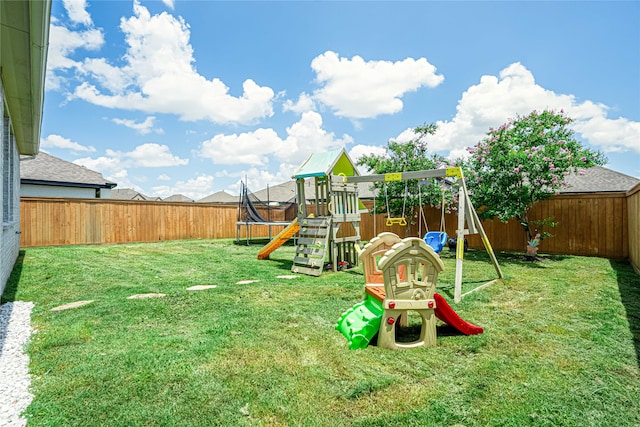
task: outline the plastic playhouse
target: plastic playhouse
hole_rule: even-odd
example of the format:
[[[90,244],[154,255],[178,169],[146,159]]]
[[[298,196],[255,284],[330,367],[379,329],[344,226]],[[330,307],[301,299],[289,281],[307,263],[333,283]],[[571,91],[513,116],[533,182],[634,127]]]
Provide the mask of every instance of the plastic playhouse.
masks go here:
[[[398,349],[436,346],[436,319],[439,319],[466,335],[481,334],[483,329],[460,318],[442,296],[435,292],[438,274],[445,268],[442,261],[435,251],[420,238],[412,237],[401,240],[396,234],[387,232],[379,235],[368,243],[359,254],[363,267],[365,278],[365,299],[346,311],[337,322],[336,327],[347,339],[351,349],[365,348],[376,335],[378,335],[378,346],[387,349]],[[396,327],[406,321],[410,310],[420,315],[422,321],[419,338],[412,342],[398,342],[396,338]]]

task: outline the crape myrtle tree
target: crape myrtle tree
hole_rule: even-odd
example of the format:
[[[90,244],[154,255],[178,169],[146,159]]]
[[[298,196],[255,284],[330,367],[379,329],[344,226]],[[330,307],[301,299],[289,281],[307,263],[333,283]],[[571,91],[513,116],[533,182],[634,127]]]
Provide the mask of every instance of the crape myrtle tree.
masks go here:
[[[381,174],[435,169],[448,166],[447,160],[443,157],[436,154],[428,154],[427,143],[428,136],[435,134],[437,127],[434,123],[414,128],[416,137],[407,142],[388,141],[385,154],[379,155],[372,154],[363,156],[356,163],[361,166],[366,166],[371,174]],[[418,220],[415,208],[420,206],[420,199],[423,205],[439,206],[443,199],[443,187],[432,181],[407,180],[403,181],[378,182],[374,184],[376,193],[376,213],[387,213],[396,218],[404,216],[407,221],[407,229]],[[447,200],[451,201],[450,192]]]
[[[465,177],[472,201],[482,219],[497,217],[500,221],[505,222],[512,218],[517,219],[524,229],[524,236],[530,245],[535,246],[543,239],[552,235],[546,230],[556,225],[553,218],[530,218],[529,213],[532,206],[537,202],[548,198],[556,194],[566,185],[565,178],[570,173],[580,173],[586,168],[606,163],[606,158],[599,152],[585,148],[574,137],[574,132],[570,127],[572,120],[563,111],[557,112],[545,110],[541,112],[535,111],[526,116],[519,116],[496,129],[491,128],[484,139],[470,149],[471,157],[465,164]]]

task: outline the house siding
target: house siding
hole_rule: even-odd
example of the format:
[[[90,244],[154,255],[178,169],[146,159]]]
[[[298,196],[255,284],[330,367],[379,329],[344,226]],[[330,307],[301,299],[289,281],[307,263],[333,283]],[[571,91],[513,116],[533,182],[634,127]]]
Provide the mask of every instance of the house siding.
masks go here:
[[[10,118],[3,113],[0,129],[2,145],[0,167],[0,173],[2,189],[0,193],[3,211],[2,224],[2,235],[0,241],[0,295],[4,292],[7,281],[12,271],[20,249],[20,227],[19,157],[16,142],[11,130]],[[0,81],[0,100],[5,106],[4,92]]]
[[[107,199],[111,198],[111,190],[107,188],[101,188],[99,194],[100,197],[96,197],[96,188],[77,187],[46,185],[24,184],[20,184],[20,191],[22,197],[53,197],[76,198],[102,198]]]

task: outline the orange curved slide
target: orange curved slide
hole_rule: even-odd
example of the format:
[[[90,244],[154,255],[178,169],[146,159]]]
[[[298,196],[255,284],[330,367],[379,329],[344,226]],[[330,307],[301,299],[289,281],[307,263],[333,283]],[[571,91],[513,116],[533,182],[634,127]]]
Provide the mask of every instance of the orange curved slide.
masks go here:
[[[268,259],[271,253],[277,249],[299,231],[300,226],[296,217],[287,227],[286,227],[278,234],[266,245],[262,248],[258,254],[258,259],[261,260]]]

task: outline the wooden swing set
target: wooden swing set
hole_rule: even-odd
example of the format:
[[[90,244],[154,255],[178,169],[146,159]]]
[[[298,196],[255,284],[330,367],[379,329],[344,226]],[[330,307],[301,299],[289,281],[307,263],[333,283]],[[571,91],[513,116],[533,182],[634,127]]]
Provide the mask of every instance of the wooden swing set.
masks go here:
[[[459,191],[457,215],[458,219],[456,234],[456,264],[454,298],[454,302],[459,302],[464,296],[490,285],[499,280],[503,279],[503,275],[487,236],[469,197],[461,168],[457,167],[452,168],[369,175],[365,176],[333,176],[336,181],[340,180],[344,183],[360,183],[383,182],[387,207],[387,218],[385,224],[389,226],[397,224],[406,225],[405,211],[408,186],[405,182],[405,192],[403,204],[403,217],[395,218],[390,215],[386,182],[399,181],[434,179],[449,177],[458,179]],[[464,247],[465,235],[479,234],[486,251],[492,262],[498,277],[463,294],[462,289],[462,277],[464,254]],[[441,232],[444,232],[444,197],[442,203]]]

